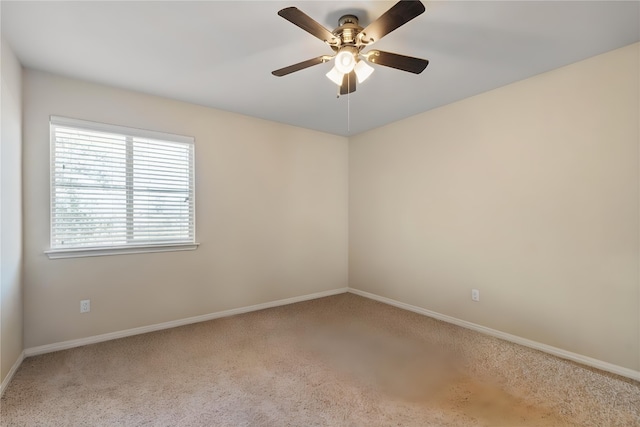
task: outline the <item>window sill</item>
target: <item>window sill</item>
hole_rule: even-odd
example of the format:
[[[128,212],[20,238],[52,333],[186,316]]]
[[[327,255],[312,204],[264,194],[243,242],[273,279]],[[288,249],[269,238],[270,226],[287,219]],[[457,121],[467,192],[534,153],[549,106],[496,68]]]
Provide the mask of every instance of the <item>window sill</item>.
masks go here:
[[[179,243],[177,244],[163,244],[151,245],[129,246],[110,247],[100,248],[85,248],[63,249],[50,249],[45,251],[49,259],[57,259],[100,256],[121,255],[128,254],[143,253],[166,252],[196,250],[200,243]]]

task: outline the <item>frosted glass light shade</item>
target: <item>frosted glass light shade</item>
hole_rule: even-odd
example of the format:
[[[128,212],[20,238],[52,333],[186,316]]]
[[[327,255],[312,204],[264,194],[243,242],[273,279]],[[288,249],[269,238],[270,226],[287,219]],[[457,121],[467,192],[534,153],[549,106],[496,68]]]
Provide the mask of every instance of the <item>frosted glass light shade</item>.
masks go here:
[[[364,82],[373,72],[374,68],[368,65],[365,60],[361,60],[357,62],[354,68],[356,74],[357,82],[360,83]]]
[[[356,59],[353,52],[349,49],[341,49],[338,53],[335,58],[335,68],[340,72],[344,74],[351,72],[354,68],[356,64]]]
[[[344,74],[337,70],[335,65],[326,75],[327,77],[337,85],[340,86],[342,85],[343,77]]]

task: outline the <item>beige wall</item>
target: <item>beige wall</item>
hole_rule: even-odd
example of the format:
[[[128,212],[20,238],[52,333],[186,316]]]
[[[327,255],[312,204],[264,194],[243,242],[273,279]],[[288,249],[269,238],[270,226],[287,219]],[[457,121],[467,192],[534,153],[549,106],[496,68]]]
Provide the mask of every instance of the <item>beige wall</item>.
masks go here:
[[[0,146],[0,259],[1,263],[0,276],[0,382],[4,380],[14,364],[20,357],[23,350],[22,258],[22,170],[21,166],[22,150],[22,137],[21,133],[22,117],[21,107],[22,97],[22,68],[8,44],[2,38],[1,45],[1,65]]]
[[[406,119],[352,138],[349,153],[350,193],[349,217],[350,243],[349,278],[351,287],[634,370],[640,370],[639,249],[639,44],[635,44]],[[469,299],[472,287],[481,291],[481,302],[475,303]]]
[[[107,87],[29,70],[24,77],[24,159],[26,167],[24,172],[25,270],[25,348],[112,332],[319,292],[347,287],[348,218],[347,214],[348,166],[348,144],[345,138],[261,120],[180,102]],[[201,246],[195,251],[49,260],[43,252],[49,246],[49,118],[51,114],[101,122],[194,136],[196,141],[196,236]],[[91,298],[91,313],[79,314],[79,300]]]

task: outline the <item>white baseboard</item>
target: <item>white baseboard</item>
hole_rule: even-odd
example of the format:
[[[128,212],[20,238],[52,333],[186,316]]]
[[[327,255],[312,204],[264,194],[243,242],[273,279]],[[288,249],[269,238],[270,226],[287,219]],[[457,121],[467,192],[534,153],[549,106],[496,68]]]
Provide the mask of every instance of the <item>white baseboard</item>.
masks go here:
[[[19,356],[6,376],[2,382],[0,386],[0,397],[3,395],[7,387],[23,361],[25,357],[25,352],[23,351]]]
[[[626,377],[640,382],[640,372],[534,341],[432,311],[388,298],[352,288],[340,288],[332,290],[233,309],[152,325],[51,344],[33,347],[25,349],[2,383],[0,393],[1,395],[25,357],[47,353],[106,341],[210,320],[305,301],[348,292],[400,308],[440,320],[511,342],[541,351],[562,358]]]
[[[28,348],[24,350],[24,357],[32,356],[97,343],[130,336],[186,325],[249,312],[315,299],[348,292],[348,287],[336,289],[295,297],[249,306],[212,313],[188,318],[114,332],[72,340],[39,346]]]
[[[622,376],[635,380],[640,381],[640,371],[637,371],[592,358],[534,341],[486,327],[429,310],[360,290],[349,288],[348,292],[416,313],[469,329],[514,343],[538,350],[555,356]]]

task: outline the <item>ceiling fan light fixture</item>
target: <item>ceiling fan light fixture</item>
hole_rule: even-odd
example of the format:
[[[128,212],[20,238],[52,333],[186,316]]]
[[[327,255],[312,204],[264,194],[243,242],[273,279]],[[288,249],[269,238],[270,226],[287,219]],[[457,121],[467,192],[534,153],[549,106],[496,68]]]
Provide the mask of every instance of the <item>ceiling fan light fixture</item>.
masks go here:
[[[344,74],[337,70],[337,69],[335,65],[328,73],[326,73],[327,78],[328,78],[337,85],[340,86],[342,85],[343,77]]]
[[[365,60],[359,60],[355,65],[354,69],[358,83],[362,83],[374,72],[374,68],[367,64]]]
[[[354,68],[356,64],[356,60],[357,48],[350,46],[346,46],[341,48],[335,57],[335,68],[343,74],[347,74],[351,72]]]
[[[339,26],[331,31],[294,6],[284,8],[278,11],[278,15],[330,46],[333,51],[332,56],[324,55],[312,58],[271,72],[274,76],[281,77],[334,59],[334,66],[325,76],[340,87],[339,96],[354,92],[358,83],[362,83],[371,75],[374,70],[368,63],[370,62],[380,66],[389,67],[419,75],[428,66],[428,60],[377,50],[361,53],[361,51],[425,12],[425,8],[420,0],[399,0],[393,6],[364,28],[359,25],[358,17],[354,15],[343,15],[338,21]]]

